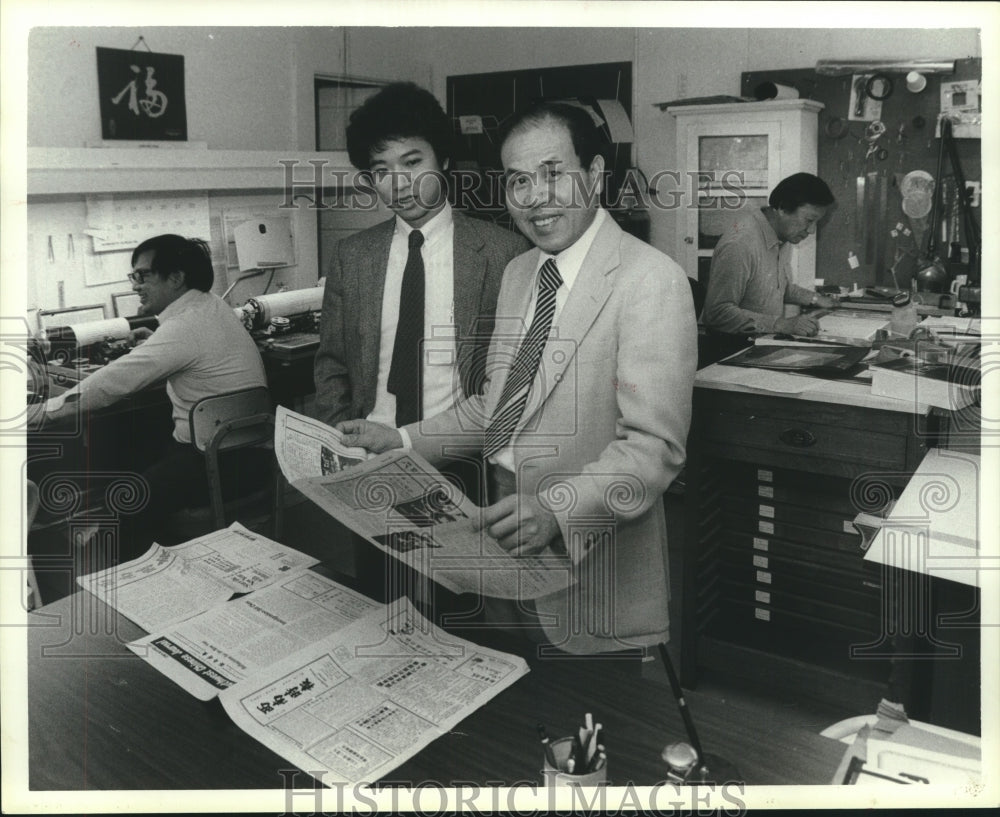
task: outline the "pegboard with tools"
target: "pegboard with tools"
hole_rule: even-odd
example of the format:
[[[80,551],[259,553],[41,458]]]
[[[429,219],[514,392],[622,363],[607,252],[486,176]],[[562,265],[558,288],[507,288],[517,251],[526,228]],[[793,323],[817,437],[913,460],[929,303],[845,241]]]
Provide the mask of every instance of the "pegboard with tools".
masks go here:
[[[950,163],[946,160],[937,179],[940,148],[940,114],[945,111],[953,123],[956,150],[976,222],[982,224],[979,202],[982,165],[979,126],[981,119],[981,59],[954,59],[954,72],[940,73],[902,70],[865,70],[837,75],[819,74],[815,68],[742,73],[741,95],[752,98],[762,84],[771,83],[795,90],[801,98],[818,100],[826,106],[819,116],[818,174],[830,187],[838,201],[817,233],[817,276],[828,285],[909,289],[933,234],[935,252],[943,261],[968,262],[968,243],[961,218],[958,185]]]

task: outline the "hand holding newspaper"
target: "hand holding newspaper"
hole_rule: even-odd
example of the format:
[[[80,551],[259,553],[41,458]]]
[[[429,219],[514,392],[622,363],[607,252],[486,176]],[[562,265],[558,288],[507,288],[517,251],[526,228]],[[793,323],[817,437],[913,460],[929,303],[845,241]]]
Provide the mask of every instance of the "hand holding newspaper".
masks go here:
[[[276,414],[275,449],[280,468],[292,485],[332,516],[375,545],[454,593],[468,592],[500,598],[537,598],[565,588],[571,580],[569,558],[555,554],[513,557],[484,531],[472,529],[481,510],[414,451],[396,450],[370,458],[364,451],[345,447],[337,430],[279,406]]]

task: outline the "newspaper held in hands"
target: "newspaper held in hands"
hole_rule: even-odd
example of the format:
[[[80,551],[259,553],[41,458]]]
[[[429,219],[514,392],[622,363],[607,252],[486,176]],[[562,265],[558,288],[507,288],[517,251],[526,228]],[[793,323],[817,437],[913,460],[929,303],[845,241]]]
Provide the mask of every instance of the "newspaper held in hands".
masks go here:
[[[571,582],[569,558],[563,555],[512,556],[484,531],[472,529],[482,510],[413,450],[396,450],[362,460],[341,445],[335,452],[342,463],[347,456],[355,461],[323,475],[319,467],[318,445],[328,427],[279,407],[277,416],[275,446],[283,472],[292,485],[332,516],[371,543],[454,593],[467,592],[499,598],[535,598],[566,589]]]
[[[344,445],[342,432],[315,419],[299,414],[279,405],[276,410],[275,421],[275,455],[281,471],[289,483],[293,484],[302,479],[333,474],[369,459],[372,455],[364,449]]]
[[[223,691],[218,698],[233,721],[252,737],[326,785],[373,784],[530,671],[521,658],[479,646],[441,631],[419,615],[405,599],[385,611],[377,610]]]

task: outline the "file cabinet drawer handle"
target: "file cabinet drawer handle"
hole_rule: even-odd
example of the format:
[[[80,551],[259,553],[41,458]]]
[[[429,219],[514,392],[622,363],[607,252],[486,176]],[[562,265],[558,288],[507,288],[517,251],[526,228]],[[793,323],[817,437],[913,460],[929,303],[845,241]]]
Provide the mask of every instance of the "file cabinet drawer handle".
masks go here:
[[[779,434],[779,438],[784,444],[801,448],[809,447],[815,444],[817,440],[814,434],[805,429],[797,428],[791,428],[783,431]]]

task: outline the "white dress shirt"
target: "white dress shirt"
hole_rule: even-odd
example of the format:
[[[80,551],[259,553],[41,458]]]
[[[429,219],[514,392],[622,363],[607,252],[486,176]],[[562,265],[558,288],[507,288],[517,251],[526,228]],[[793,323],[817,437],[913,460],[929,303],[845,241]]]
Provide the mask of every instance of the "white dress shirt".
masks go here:
[[[447,205],[419,229],[425,238],[421,250],[425,270],[424,303],[424,333],[422,417],[429,417],[450,408],[461,394],[457,363],[454,311],[454,223],[451,207]],[[397,216],[389,256],[383,293],[379,361],[375,406],[367,419],[396,427],[396,398],[387,388],[398,321],[403,274],[409,252],[408,237],[413,228]]]
[[[526,334],[533,318],[537,303],[539,270],[550,257],[554,259],[563,282],[557,291],[552,328],[556,329],[561,311],[567,300],[593,242],[604,221],[608,216],[603,208],[598,208],[593,222],[575,243],[554,256],[544,253],[540,253],[533,284],[533,293],[524,320],[524,334]],[[514,471],[514,451],[509,445],[490,458],[491,462],[510,471]]]
[[[166,307],[158,317],[158,328],[148,339],[125,355],[116,359],[90,375],[64,394],[47,402],[46,410],[53,418],[77,411],[76,402],[84,410],[102,408],[165,379],[167,393],[172,405],[175,439],[182,443],[191,443],[189,419],[191,407],[200,399],[242,389],[267,385],[263,364],[256,345],[229,305],[213,293],[190,289]]]

